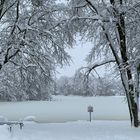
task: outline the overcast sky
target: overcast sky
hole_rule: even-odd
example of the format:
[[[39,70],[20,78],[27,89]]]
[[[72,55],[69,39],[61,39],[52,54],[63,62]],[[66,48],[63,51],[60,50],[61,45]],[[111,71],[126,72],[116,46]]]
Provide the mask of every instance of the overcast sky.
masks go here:
[[[74,75],[75,71],[81,67],[88,66],[85,64],[87,64],[85,60],[86,56],[90,53],[89,52],[93,46],[93,44],[89,42],[84,42],[84,43],[81,41],[77,41],[76,45],[71,49],[67,49],[67,52],[71,55],[73,62],[70,63],[70,66],[63,66],[63,68],[57,68],[57,70],[56,77],[59,78],[62,76],[66,76],[70,77]],[[96,68],[96,70],[100,76],[104,76],[109,73],[110,73],[109,70],[108,70],[103,66]],[[98,77],[96,73],[94,74],[96,75],[93,75]]]
[[[81,67],[84,66],[86,66],[86,62],[85,59],[88,54],[90,50],[92,45],[89,42],[85,43],[78,41],[76,45],[71,49],[67,49],[67,52],[71,55],[73,63],[72,61],[70,64],[70,66],[64,66],[63,68],[59,68],[56,70],[60,73],[57,73],[57,76],[58,78],[63,75],[68,76],[73,76],[76,70]]]
[[[87,66],[86,63],[85,59],[91,49],[93,45],[92,43],[88,42],[84,42],[84,43],[81,41],[77,41],[77,44],[71,49],[67,49],[67,52],[71,55],[73,62],[70,63],[70,66],[65,66],[62,68],[57,68],[57,72],[56,77],[59,78],[62,76],[66,76],[70,77],[74,75],[75,71],[81,67]],[[107,74],[107,71],[106,71],[104,66],[102,66],[96,69],[96,70],[100,76],[105,76],[103,75]],[[97,76],[96,72],[95,75],[96,76]]]

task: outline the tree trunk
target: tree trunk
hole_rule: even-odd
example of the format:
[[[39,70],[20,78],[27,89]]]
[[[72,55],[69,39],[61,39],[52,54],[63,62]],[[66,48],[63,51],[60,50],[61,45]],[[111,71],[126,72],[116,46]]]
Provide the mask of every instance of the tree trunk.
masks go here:
[[[131,123],[133,126],[137,127],[139,126],[138,113],[139,108],[138,105],[139,105],[138,102],[139,102],[138,98],[139,92],[138,94],[138,89],[136,86],[137,90],[135,90],[135,85],[133,81],[132,72],[130,68],[127,53],[127,45],[126,41],[125,24],[125,20],[123,15],[125,14],[121,13],[119,15],[119,13],[115,8],[114,10],[114,17],[118,18],[118,22],[116,24],[116,30],[118,31],[119,37],[119,46],[122,63],[117,63],[118,65],[120,72],[122,81],[125,91],[127,99],[129,110],[130,115]],[[115,0],[110,0],[110,2],[114,7],[115,5]],[[122,7],[123,5],[123,1],[121,0],[119,2]],[[117,62],[117,58],[115,56],[116,62]],[[116,16],[117,15],[119,16]]]
[[[126,92],[128,93],[126,93],[127,99],[131,102],[128,102],[128,103],[130,107],[130,111],[129,109],[130,113],[132,126],[133,124],[136,127],[138,127],[139,123],[138,118],[138,107],[137,98],[139,97],[135,96],[137,94],[134,88],[135,87],[133,82],[131,81],[133,81],[132,74],[129,64],[127,54],[126,47],[127,49],[126,42],[125,25],[125,21],[123,15],[123,14],[122,12],[119,16],[119,23],[117,23],[117,27],[120,39],[119,45],[120,47],[120,51],[122,60],[122,64],[123,63],[121,67],[123,69],[125,69],[126,73],[127,80],[128,84],[127,82],[128,87],[125,88],[127,88]],[[121,70],[120,68],[120,73],[121,71]]]

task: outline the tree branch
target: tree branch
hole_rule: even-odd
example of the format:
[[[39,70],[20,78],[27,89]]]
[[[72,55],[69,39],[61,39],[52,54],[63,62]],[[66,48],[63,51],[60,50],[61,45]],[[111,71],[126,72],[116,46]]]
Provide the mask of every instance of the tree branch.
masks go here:
[[[11,5],[2,13],[1,9],[2,10],[1,8],[0,12],[0,21],[2,18],[9,9],[14,6],[17,1],[17,0]]]
[[[94,64],[92,67],[83,67],[80,69],[89,69],[87,70],[85,75],[88,77],[92,70],[95,70],[95,68],[102,66],[109,63],[113,63],[117,61],[113,59],[109,60],[103,61],[102,62]]]
[[[89,73],[96,68],[109,63],[113,63],[117,61],[115,60],[106,60],[108,61],[104,61],[99,63],[94,64],[90,69],[89,67],[88,73]]]
[[[9,47],[6,52],[5,59],[4,60],[4,64],[8,62],[8,58],[9,52],[12,47]]]
[[[18,0],[16,8],[16,18],[14,26],[11,32],[11,36],[13,34],[16,27],[16,23],[18,22],[19,14],[19,0]]]
[[[86,3],[72,7],[75,8],[82,8],[86,6],[88,4]]]
[[[2,14],[3,8],[4,7],[5,0],[2,0],[0,1],[0,18]],[[1,18],[0,19],[1,19]]]
[[[98,14],[98,12],[96,8],[91,2],[90,0],[86,0],[86,1],[90,6],[90,8],[91,6],[93,10]]]

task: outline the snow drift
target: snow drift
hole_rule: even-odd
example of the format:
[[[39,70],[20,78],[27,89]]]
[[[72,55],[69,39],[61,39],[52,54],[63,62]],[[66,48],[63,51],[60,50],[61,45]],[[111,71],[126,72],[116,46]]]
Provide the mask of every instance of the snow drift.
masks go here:
[[[44,122],[49,123],[51,122],[56,123],[69,121],[84,120],[89,120],[89,114],[87,111],[87,107],[90,105],[94,107],[94,111],[92,114],[92,119],[95,120],[128,120],[129,118],[129,114],[127,104],[125,98],[126,97],[72,97],[56,96],[53,101],[36,101],[16,102],[0,102],[0,116],[4,116],[5,117],[9,119],[7,120],[23,120],[29,116],[34,116],[34,120],[38,122]]]

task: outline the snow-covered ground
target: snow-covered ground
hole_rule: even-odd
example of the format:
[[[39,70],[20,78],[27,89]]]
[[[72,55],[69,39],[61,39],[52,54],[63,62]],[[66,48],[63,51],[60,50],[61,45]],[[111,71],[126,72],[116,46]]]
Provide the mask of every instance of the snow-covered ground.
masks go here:
[[[34,120],[38,122],[47,123],[58,123],[71,121],[84,120],[89,120],[89,115],[87,111],[87,107],[91,104],[94,108],[94,112],[92,114],[92,119],[95,120],[129,120],[129,116],[127,104],[125,98],[126,97],[76,97],[70,96],[66,97],[62,96],[55,96],[53,101],[38,101],[18,102],[0,102],[0,116],[4,116],[5,117],[9,119],[7,120],[23,120],[27,118],[29,117],[27,116],[34,116]]]
[[[77,122],[57,123],[53,123],[43,124],[33,123],[25,124],[22,130],[21,130],[16,126],[11,133],[7,130],[6,126],[0,127],[0,140],[139,140],[140,138],[140,128],[132,128],[129,121],[92,121],[91,123],[87,121],[75,121]]]
[[[45,101],[31,102],[12,102],[14,103],[2,102],[0,104],[0,120],[5,120],[4,116],[8,118],[8,120],[24,120],[24,126],[22,130],[20,130],[18,125],[12,127],[12,132],[9,132],[7,125],[0,126],[0,140],[140,140],[140,128],[135,128],[131,127],[129,119],[128,110],[126,101],[124,97],[85,97],[87,98],[79,97],[73,97],[55,96],[53,101],[49,102]],[[92,122],[89,122],[89,115],[87,111],[87,107],[91,104],[94,108],[94,112],[92,114]],[[43,123],[35,123],[37,122],[41,122]],[[35,120],[36,122],[31,122]]]

